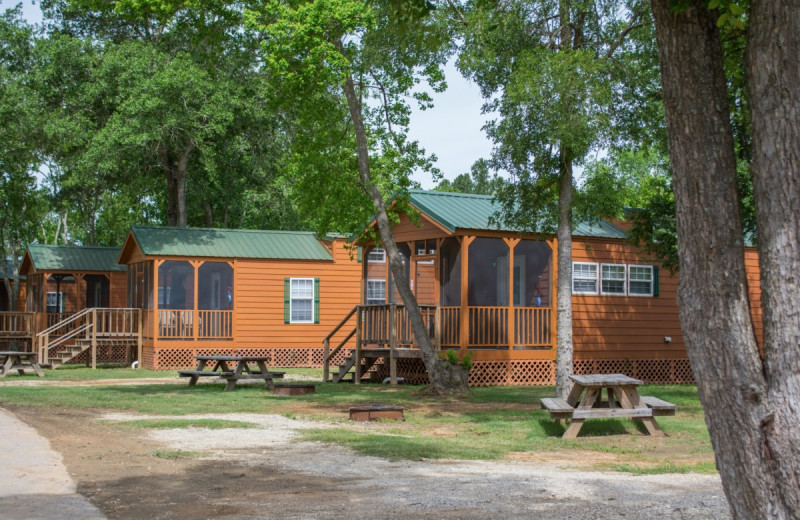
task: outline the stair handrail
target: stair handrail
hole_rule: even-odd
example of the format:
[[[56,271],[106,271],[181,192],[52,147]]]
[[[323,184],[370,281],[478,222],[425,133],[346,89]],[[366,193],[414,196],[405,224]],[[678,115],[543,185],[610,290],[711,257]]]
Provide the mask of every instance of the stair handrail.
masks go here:
[[[357,327],[353,329],[339,345],[331,351],[330,348],[330,340],[360,309],[362,305],[356,305],[348,313],[334,328],[323,340],[323,381],[325,382],[329,381],[330,369],[330,361],[357,332]]]
[[[83,332],[90,330],[94,327],[94,323],[87,323],[74,329],[70,333],[60,336],[52,342],[48,343],[46,349],[47,347],[48,352],[53,350],[57,347],[69,340],[79,335]]]
[[[60,321],[41,331],[37,332],[36,337],[39,338],[45,335],[48,335],[56,330],[65,326],[73,322],[90,313],[92,309],[90,308],[86,308],[72,315],[61,321]]]

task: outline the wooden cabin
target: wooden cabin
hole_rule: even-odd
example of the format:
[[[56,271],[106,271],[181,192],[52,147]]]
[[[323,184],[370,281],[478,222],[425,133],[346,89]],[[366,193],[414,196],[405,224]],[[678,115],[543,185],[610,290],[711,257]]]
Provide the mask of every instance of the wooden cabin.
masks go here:
[[[200,354],[260,353],[269,355],[276,366],[321,366],[322,339],[347,312],[359,303],[360,267],[356,253],[342,236],[321,240],[305,232],[156,227],[133,227],[128,235],[118,260],[127,268],[127,305],[143,310],[141,366],[152,369],[174,369],[195,366],[194,356]]]
[[[404,214],[393,229],[414,292],[440,348],[470,352],[474,365],[469,378],[471,385],[516,384],[554,384],[556,344],[556,323],[557,241],[553,235],[527,235],[492,223],[497,208],[489,196],[410,190],[410,206],[419,213],[413,219]],[[693,382],[679,321],[677,302],[677,278],[628,242],[625,230],[606,221],[576,225],[573,231],[573,270],[572,283],[574,366],[575,373],[625,373],[650,382]],[[425,375],[418,357],[406,351],[414,349],[415,343],[400,297],[394,288],[383,249],[369,242],[364,251],[361,323],[356,338],[368,356],[370,349],[385,352],[390,343],[408,347],[396,361],[398,375],[408,381],[422,381]],[[746,251],[753,314],[760,325],[760,300],[757,256],[754,250]]]
[[[20,280],[26,283],[20,290],[20,300],[17,310],[0,312],[0,341],[7,343],[12,339],[18,348],[32,349],[37,347],[43,334],[46,339],[44,349],[50,348],[49,341],[56,340],[60,344],[74,345],[75,336],[71,335],[77,318],[72,318],[92,308],[125,307],[125,268],[117,264],[120,249],[112,247],[58,246],[33,244],[28,247],[20,265]],[[75,351],[70,353],[69,360],[78,355],[83,351]],[[105,350],[106,357],[114,358],[110,350]]]

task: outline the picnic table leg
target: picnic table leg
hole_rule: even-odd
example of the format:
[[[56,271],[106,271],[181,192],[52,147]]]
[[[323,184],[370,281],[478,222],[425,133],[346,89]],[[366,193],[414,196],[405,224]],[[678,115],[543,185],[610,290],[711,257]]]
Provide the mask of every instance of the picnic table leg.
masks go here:
[[[234,375],[227,379],[227,383],[224,391],[232,391],[238,381],[239,376],[241,376],[244,369],[247,363],[244,361],[239,361],[234,371]]]
[[[40,367],[38,363],[34,361],[32,364],[33,367],[38,377],[44,377],[44,374]]]
[[[13,364],[13,359],[12,361],[11,356],[7,356],[5,361],[0,372],[0,378],[4,377],[8,373],[11,368]]]
[[[598,398],[600,394],[600,390],[596,388],[589,388],[584,395],[576,409],[591,409]],[[571,421],[569,426],[561,438],[567,439],[576,438],[584,423],[585,419],[581,418],[577,419],[573,418]],[[573,387],[573,392],[575,391]]]
[[[268,389],[274,392],[275,385],[273,380],[271,374],[267,368],[265,363],[262,361],[257,361],[257,365],[259,369],[264,376],[264,379]]]
[[[204,359],[199,360],[196,368],[195,369],[196,372],[200,372],[203,371],[207,361]],[[199,375],[195,374],[190,377],[189,386],[195,386],[199,379]]]
[[[621,387],[620,400],[622,407],[630,409],[644,407],[640,395],[635,387],[629,387]],[[654,417],[646,417],[642,418],[633,418],[632,420],[642,422],[650,435],[656,437],[663,437],[665,434],[656,421]]]

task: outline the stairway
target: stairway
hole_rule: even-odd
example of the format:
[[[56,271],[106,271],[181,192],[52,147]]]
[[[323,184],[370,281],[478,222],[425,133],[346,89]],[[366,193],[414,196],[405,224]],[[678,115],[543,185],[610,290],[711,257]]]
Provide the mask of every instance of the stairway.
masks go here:
[[[338,365],[338,372],[333,374],[332,373],[331,382],[337,383],[342,382],[354,382],[355,378],[355,354],[353,353],[345,358],[344,363]],[[361,382],[368,381],[371,379],[371,375],[370,371],[376,363],[379,358],[366,358],[362,357]]]

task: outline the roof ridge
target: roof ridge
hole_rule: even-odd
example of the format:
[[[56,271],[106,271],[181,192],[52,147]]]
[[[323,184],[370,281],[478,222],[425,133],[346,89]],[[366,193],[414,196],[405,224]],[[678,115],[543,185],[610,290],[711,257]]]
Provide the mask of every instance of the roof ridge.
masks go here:
[[[35,247],[58,248],[66,248],[89,249],[121,249],[123,246],[104,246],[88,245],[66,244],[41,244],[35,243],[33,244],[28,244],[28,248]]]
[[[272,230],[250,229],[226,228],[187,227],[173,226],[160,226],[134,225],[131,229],[171,230],[194,231],[205,231],[228,232],[264,233],[297,234],[302,234],[315,235],[314,231],[292,230]]]
[[[472,193],[454,192],[448,192],[431,190],[415,189],[410,189],[408,193],[412,193],[439,196],[452,196],[464,198],[470,198],[493,199],[495,196],[489,195]]]

